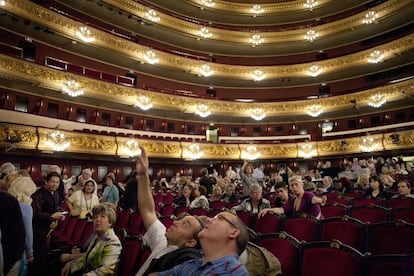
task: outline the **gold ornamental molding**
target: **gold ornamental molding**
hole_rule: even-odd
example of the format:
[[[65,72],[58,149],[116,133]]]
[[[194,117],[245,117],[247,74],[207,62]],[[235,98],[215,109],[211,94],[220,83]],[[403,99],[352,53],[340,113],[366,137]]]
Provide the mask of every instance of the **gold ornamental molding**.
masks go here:
[[[362,20],[364,19],[366,11],[326,24],[312,28],[319,33],[321,37],[353,29],[362,25]],[[199,31],[202,25],[193,23],[156,11],[160,18],[159,22],[154,23],[174,30],[199,39]],[[304,41],[303,37],[310,28],[275,32],[262,32],[261,34],[265,43],[281,43],[297,41]],[[210,39],[239,43],[250,44],[250,38],[254,30],[247,32],[233,31],[208,27],[213,35]],[[124,10],[141,18],[146,18],[145,12],[150,8],[146,6],[131,0],[103,0],[107,3],[122,10]],[[411,6],[413,1],[407,0],[391,0],[374,7],[378,13],[379,19],[387,17],[401,9]],[[299,0],[287,5],[286,8],[291,9],[298,9]],[[222,6],[231,11],[230,6]],[[248,10],[250,10],[252,5],[251,3]],[[247,8],[243,6],[243,11]],[[305,13],[305,8],[301,10]],[[279,8],[275,8],[274,11]],[[278,10],[281,12],[284,10]],[[303,5],[303,0],[301,4]]]
[[[261,69],[267,80],[276,79],[287,76],[292,77],[306,77],[311,78],[309,75],[309,70],[312,65],[318,66],[321,71],[321,75],[346,70],[350,70],[354,67],[368,64],[367,60],[372,52],[375,50],[381,51],[385,60],[390,59],[414,48],[414,33],[368,50],[363,51],[349,55],[317,62],[282,66],[240,66],[206,62],[176,55],[157,50],[152,50],[157,56],[159,62],[152,66],[160,66],[168,68],[174,68],[190,74],[201,76],[200,71],[201,66],[207,64],[214,73],[213,77],[218,77],[231,79],[252,80],[252,72],[257,69]],[[11,12],[48,27],[74,40],[81,42],[75,35],[78,29],[83,26],[80,22],[75,21],[49,10],[27,1],[22,1],[10,0],[3,8]],[[95,40],[91,43],[98,47],[102,47],[122,54],[141,63],[145,63],[145,53],[149,48],[94,28],[88,26],[92,33]],[[133,6],[135,12],[144,12],[144,9],[139,3],[131,1],[117,1],[117,3],[127,3]],[[284,32],[279,35],[275,35],[275,41],[279,41],[289,39],[289,32]],[[389,6],[393,9],[410,1],[403,0],[399,1],[388,1],[381,5],[387,5],[391,2],[396,2],[394,6]],[[303,31],[297,30],[295,36],[303,40]],[[322,25],[317,27],[323,32],[327,32],[328,26]],[[244,39],[250,39],[251,33],[244,33]],[[344,26],[344,22],[332,22],[340,26]],[[222,35],[227,38],[232,36],[226,33]],[[267,36],[272,36],[272,33],[266,33]]]
[[[198,143],[200,151],[204,153],[200,158],[215,160],[234,160],[245,159],[247,153],[254,155],[255,159],[300,159],[303,146],[306,142],[298,143],[272,144],[255,143],[249,144],[222,144]],[[53,153],[46,143],[48,133],[54,130],[36,126],[26,126],[14,124],[0,123],[0,148],[7,151],[32,150]],[[93,155],[127,157],[122,148],[126,141],[131,138],[101,135],[68,131],[61,130],[70,142],[70,146],[64,151],[68,153],[88,154]],[[308,143],[314,146],[317,154],[310,157],[313,158],[362,153],[360,145],[364,136],[313,142]],[[144,139],[135,139],[147,151],[150,157],[181,159],[187,159],[182,155],[191,143],[184,142]],[[380,134],[376,134],[371,136],[375,142],[374,152],[393,150],[401,151],[414,148],[414,130],[407,130]]]
[[[50,68],[15,58],[0,54],[0,75],[5,78],[30,82],[39,86],[50,89],[56,93],[51,96],[60,100],[64,100],[61,91],[63,82],[67,80],[76,80],[85,92],[85,96],[101,100],[103,99],[125,105],[132,106],[136,103],[138,96],[143,95],[147,96],[152,102],[154,108],[183,112],[193,114],[194,108],[202,102],[207,105],[213,114],[240,117],[250,117],[250,110],[259,106],[263,109],[267,116],[288,115],[294,116],[305,113],[306,108],[313,104],[319,105],[325,113],[336,111],[352,109],[352,101],[357,101],[359,106],[367,105],[373,95],[380,94],[387,98],[387,102],[397,101],[405,98],[414,95],[414,85],[413,80],[408,80],[356,93],[313,100],[293,101],[288,102],[256,103],[246,103],[203,99],[180,96],[149,91],[141,89],[132,88],[97,80]],[[36,93],[31,90],[26,93]]]

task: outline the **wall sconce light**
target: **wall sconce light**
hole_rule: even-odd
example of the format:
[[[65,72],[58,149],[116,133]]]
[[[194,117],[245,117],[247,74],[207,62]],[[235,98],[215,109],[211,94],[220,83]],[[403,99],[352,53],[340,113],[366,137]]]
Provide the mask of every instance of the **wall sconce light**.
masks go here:
[[[305,0],[304,5],[305,8],[310,10],[314,10],[312,9],[318,5],[318,4],[316,0]]]
[[[266,114],[265,114],[263,109],[261,108],[255,108],[251,110],[250,117],[254,119],[255,120],[260,121],[266,117]]]
[[[55,126],[55,130],[47,134],[46,137],[47,138],[46,145],[50,147],[53,151],[63,151],[70,146],[71,143],[67,139],[64,133],[60,132],[59,129],[59,125]]]
[[[368,105],[375,108],[378,108],[385,104],[387,100],[386,99],[384,95],[380,94],[373,94],[369,99]]]
[[[308,75],[312,76],[313,77],[317,77],[322,71],[320,67],[314,64],[310,67],[309,67],[308,71]]]
[[[309,30],[308,30],[305,36],[304,35],[305,40],[312,42],[319,36],[315,30],[311,29]]]
[[[84,42],[87,43],[93,42],[96,39],[93,36],[91,31],[85,26],[82,26],[78,28],[76,32],[76,36]]]
[[[135,104],[135,106],[136,106],[145,111],[153,107],[153,105],[150,98],[149,97],[144,95],[140,95],[137,100]]]
[[[363,21],[364,24],[370,24],[376,22],[377,18],[378,20],[378,16],[377,12],[370,10],[372,11],[368,11],[365,15]]]
[[[204,76],[204,77],[208,77],[212,75],[213,75],[214,72],[208,64],[204,64],[202,65],[201,65],[199,70],[200,74]]]
[[[252,43],[252,47],[258,46],[259,45],[263,43],[264,41],[264,40],[260,35],[256,33],[251,36],[250,41]]]
[[[257,148],[253,145],[248,145],[241,153],[241,158],[243,159],[250,160],[254,160],[260,157],[261,155]]]
[[[155,64],[159,62],[159,58],[158,58],[156,53],[152,50],[147,50],[144,54],[143,56],[145,61],[150,64]]]
[[[124,145],[125,145],[125,150],[128,155],[128,156],[132,157],[141,155],[142,150],[141,149],[139,144],[137,140],[133,139],[129,139],[131,140],[126,141]]]
[[[195,113],[201,117],[203,118],[208,117],[211,113],[211,111],[210,111],[208,106],[205,104],[200,104],[195,107]]]
[[[84,94],[84,92],[81,88],[80,84],[77,81],[73,80],[68,80],[63,83],[62,91],[63,93],[68,95],[71,97],[77,97]]]
[[[368,134],[366,136],[362,137],[362,138],[359,145],[359,149],[364,152],[371,152],[375,150],[377,146],[377,144],[374,138]]]
[[[256,4],[255,6],[254,4],[251,10],[252,13],[254,14],[253,17],[256,17],[258,14],[263,13],[264,9],[259,5]]]
[[[199,35],[204,38],[210,38],[212,37],[212,33],[210,31],[207,27],[202,27],[199,31]]]
[[[194,160],[201,158],[204,154],[199,144],[195,143],[191,143],[186,149],[183,149],[183,158],[187,159]]]
[[[151,9],[150,9],[145,13],[146,19],[147,17],[150,21],[155,22],[159,22],[160,20],[160,18],[155,10]]]
[[[210,7],[214,7],[215,5],[215,4],[214,0],[202,0],[202,2],[205,6]]]
[[[316,146],[308,141],[305,141],[305,143],[301,144],[298,149],[298,156],[299,156],[306,159],[313,158],[311,157],[317,156],[317,151]]]
[[[323,109],[321,105],[314,104],[312,105],[307,107],[306,110],[307,114],[312,117],[317,117],[321,114],[323,113]]]
[[[258,69],[257,69],[255,70],[251,73],[251,74],[254,81],[260,81],[264,79],[265,79],[266,75],[265,74],[262,70]]]
[[[368,58],[368,62],[374,64],[379,63],[383,61],[385,56],[384,56],[383,52],[379,50],[376,50],[371,53],[370,54]]]

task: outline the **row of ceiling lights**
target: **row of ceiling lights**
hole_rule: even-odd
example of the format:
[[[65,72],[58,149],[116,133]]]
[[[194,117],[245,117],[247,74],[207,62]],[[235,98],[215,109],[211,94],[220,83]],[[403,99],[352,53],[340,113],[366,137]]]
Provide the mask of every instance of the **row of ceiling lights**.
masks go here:
[[[262,6],[258,4],[254,4],[250,10],[250,11],[254,17],[260,14],[265,13],[266,10]],[[319,3],[315,0],[304,0],[303,3],[304,8],[306,9],[313,10],[318,4]],[[214,0],[202,0],[201,3],[203,5],[209,8],[211,8],[215,7],[216,3]]]

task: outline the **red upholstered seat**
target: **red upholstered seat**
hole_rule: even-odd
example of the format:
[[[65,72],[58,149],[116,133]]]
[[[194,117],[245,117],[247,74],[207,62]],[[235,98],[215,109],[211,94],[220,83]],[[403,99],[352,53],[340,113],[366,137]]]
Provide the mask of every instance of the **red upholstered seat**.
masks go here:
[[[276,214],[268,214],[258,219],[257,220],[253,228],[255,232],[259,234],[274,233],[278,232],[281,230],[282,222],[285,216],[281,216]]]
[[[257,242],[259,245],[264,247],[274,254],[279,260],[281,264],[282,268],[282,272],[284,276],[294,276],[298,275],[298,266],[300,246],[300,242],[295,238],[283,231],[278,233],[273,233],[258,235]]]
[[[298,239],[298,240],[303,241],[309,242],[316,241],[320,238],[318,237],[319,233],[320,221],[314,217],[310,216],[306,214],[288,217],[284,221],[282,230]]]
[[[399,207],[397,208],[392,208],[391,211],[391,220],[395,221],[398,220],[404,220],[405,222],[412,223],[414,224],[414,207]]]
[[[118,274],[116,275],[123,276],[130,276],[135,275],[139,268],[141,262],[142,252],[142,242],[140,238],[129,238],[123,242],[122,251],[121,250],[120,260],[118,266]]]
[[[321,241],[338,240],[343,243],[351,246],[355,248],[361,252],[365,252],[366,246],[366,225],[362,222],[358,220],[348,216],[342,217],[336,217],[325,219],[321,222]]]
[[[367,271],[366,275],[369,276],[410,276],[414,275],[414,258],[404,254],[400,255],[391,254],[391,255],[385,254],[387,255],[371,256],[367,257]]]
[[[312,242],[303,244],[300,259],[300,275],[305,276],[330,276],[334,275],[349,276],[360,276],[364,275],[364,255],[355,249],[338,241],[321,241],[317,242]]]
[[[321,207],[321,211],[324,218],[337,217],[341,217],[347,215],[349,215],[349,211],[350,207],[336,202],[335,203],[327,205]]]

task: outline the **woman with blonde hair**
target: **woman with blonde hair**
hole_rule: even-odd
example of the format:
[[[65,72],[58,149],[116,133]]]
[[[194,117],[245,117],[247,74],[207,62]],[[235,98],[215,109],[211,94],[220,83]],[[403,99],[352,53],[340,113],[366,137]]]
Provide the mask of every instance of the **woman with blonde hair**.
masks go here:
[[[33,262],[33,227],[32,229],[33,210],[31,204],[32,202],[31,195],[35,192],[37,188],[35,184],[30,177],[23,177],[21,176],[16,178],[11,182],[8,192],[12,195],[18,200],[23,218],[23,221],[25,229],[25,254],[23,257],[23,262],[21,262],[21,267],[19,275],[25,275],[26,268],[24,259],[26,259],[29,264]]]

